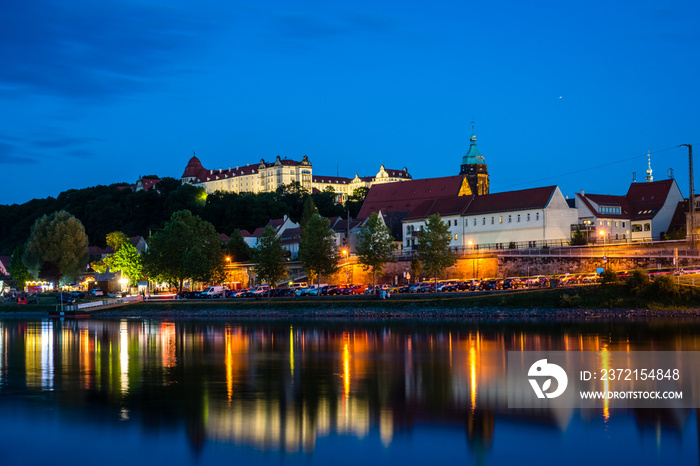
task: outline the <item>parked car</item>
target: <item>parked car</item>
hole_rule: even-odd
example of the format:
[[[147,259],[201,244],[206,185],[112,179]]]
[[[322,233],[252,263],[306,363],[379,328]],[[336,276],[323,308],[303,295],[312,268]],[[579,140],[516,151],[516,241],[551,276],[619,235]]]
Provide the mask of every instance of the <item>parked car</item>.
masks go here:
[[[71,292],[70,293],[70,297],[71,296],[75,299],[84,299],[85,297],[85,292],[81,291],[73,291]]]
[[[294,294],[294,290],[290,288],[276,288],[272,290],[271,291],[271,296],[274,297],[286,297],[293,296]]]
[[[234,297],[240,298],[241,297],[247,297],[248,294],[250,290],[249,288],[244,288],[237,290],[234,295]]]
[[[530,287],[542,286],[542,284],[544,281],[545,277],[540,275],[536,275],[538,276],[529,277],[526,281],[527,286]]]
[[[449,280],[451,281],[446,281],[438,283],[438,287],[437,288],[438,292],[446,292],[457,291],[457,281],[455,281]]]
[[[516,289],[522,287],[523,285],[522,281],[519,278],[515,277],[509,277],[503,280],[502,289]]]
[[[259,297],[267,295],[268,292],[270,288],[269,285],[258,285],[250,290],[250,295],[254,297]]]
[[[505,280],[499,279],[490,279],[485,281],[485,283],[482,283],[482,289],[487,290],[498,290],[503,289],[503,281]]]
[[[198,292],[188,291],[185,291],[178,293],[176,297],[178,299],[194,299],[198,298]]]
[[[227,289],[228,289],[226,285],[218,285],[216,286],[210,286],[206,288],[202,293],[202,297],[209,298],[220,298],[224,297]]]

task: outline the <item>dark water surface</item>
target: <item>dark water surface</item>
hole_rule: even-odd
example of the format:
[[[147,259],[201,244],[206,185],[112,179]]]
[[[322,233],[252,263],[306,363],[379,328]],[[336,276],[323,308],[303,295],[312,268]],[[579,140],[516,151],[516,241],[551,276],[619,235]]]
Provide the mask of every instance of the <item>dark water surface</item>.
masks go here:
[[[404,464],[544,464],[699,464],[698,410],[575,410],[531,412],[509,409],[505,397],[507,352],[516,350],[603,351],[667,350],[700,351],[700,324],[692,320],[620,322],[344,322],[196,320],[107,320],[61,321],[0,319],[0,442],[3,465],[107,465],[292,464],[345,465]]]

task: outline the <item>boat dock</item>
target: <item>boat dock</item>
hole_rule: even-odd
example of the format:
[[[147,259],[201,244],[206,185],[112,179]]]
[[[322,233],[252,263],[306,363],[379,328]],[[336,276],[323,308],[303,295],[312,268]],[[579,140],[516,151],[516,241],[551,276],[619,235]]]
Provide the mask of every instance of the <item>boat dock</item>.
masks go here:
[[[138,295],[136,296],[129,296],[122,298],[100,300],[77,304],[64,306],[58,304],[55,311],[49,311],[49,317],[54,318],[64,318],[68,317],[77,318],[89,318],[92,312],[98,311],[119,308],[133,303],[142,301],[142,296]]]

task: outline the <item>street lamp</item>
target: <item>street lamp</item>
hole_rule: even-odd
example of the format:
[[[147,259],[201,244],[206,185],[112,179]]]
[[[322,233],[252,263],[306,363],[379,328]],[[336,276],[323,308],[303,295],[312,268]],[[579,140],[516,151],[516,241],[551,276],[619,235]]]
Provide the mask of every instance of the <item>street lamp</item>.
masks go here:
[[[607,260],[605,252],[605,245],[606,233],[604,229],[602,229],[599,231],[599,235],[602,237],[603,241],[603,263],[606,263]]]

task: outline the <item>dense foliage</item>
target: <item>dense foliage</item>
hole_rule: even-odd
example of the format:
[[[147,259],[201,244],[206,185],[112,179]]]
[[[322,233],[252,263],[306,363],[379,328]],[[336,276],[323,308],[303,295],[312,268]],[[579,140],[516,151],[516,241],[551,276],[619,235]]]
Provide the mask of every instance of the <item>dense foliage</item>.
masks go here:
[[[442,220],[440,216],[436,214],[428,218],[421,235],[418,240],[418,252],[425,272],[433,277],[437,286],[437,276],[449,267],[456,263],[456,256],[450,247],[451,237],[449,229]]]
[[[189,210],[183,210],[174,213],[166,224],[163,230],[155,233],[148,240],[149,248],[143,257],[144,269],[150,278],[170,283],[182,291],[183,283],[187,279],[200,282],[209,282],[217,276],[223,268],[224,257],[220,237],[211,224],[194,215]]]
[[[377,213],[372,213],[365,226],[363,226],[357,236],[357,244],[356,244],[358,259],[366,270],[372,267],[373,279],[373,286],[376,285],[376,276],[378,271],[381,273],[384,264],[392,259],[392,255],[395,249],[392,236],[390,234],[389,230],[380,219]]]
[[[35,199],[24,204],[0,205],[0,255],[9,255],[15,247],[26,242],[33,224],[38,218],[64,209],[82,222],[91,245],[104,247],[106,235],[114,231],[122,231],[128,236],[141,236],[148,237],[151,232],[161,230],[172,214],[180,210],[187,210],[212,224],[219,233],[229,234],[237,229],[252,231],[267,224],[269,220],[287,215],[297,223],[301,218],[305,200],[311,196],[321,215],[327,218],[346,214],[343,206],[335,202],[335,195],[327,191],[311,194],[296,184],[285,185],[272,193],[228,193],[218,192],[207,195],[202,188],[182,184],[174,178],[163,178],[155,187],[147,191],[133,191],[124,184],[101,186],[63,192],[57,198]],[[348,204],[354,217],[367,190],[359,190]]]
[[[65,211],[59,211],[49,215],[45,215],[35,221],[22,259],[33,277],[55,282],[72,283],[77,281],[81,273],[85,271],[88,260],[88,238],[80,221]]]
[[[299,248],[299,258],[309,278],[315,277],[320,285],[321,276],[330,276],[338,270],[339,257],[335,234],[330,228],[330,223],[328,219],[320,216],[316,213],[311,216],[302,232]]]
[[[257,246],[254,250],[253,258],[255,263],[255,271],[260,283],[267,283],[274,287],[279,282],[287,277],[287,270],[284,258],[285,252],[282,246],[281,241],[273,227],[267,226],[259,237]]]

